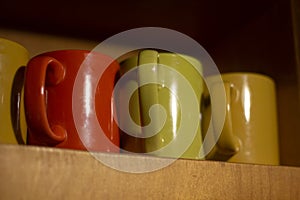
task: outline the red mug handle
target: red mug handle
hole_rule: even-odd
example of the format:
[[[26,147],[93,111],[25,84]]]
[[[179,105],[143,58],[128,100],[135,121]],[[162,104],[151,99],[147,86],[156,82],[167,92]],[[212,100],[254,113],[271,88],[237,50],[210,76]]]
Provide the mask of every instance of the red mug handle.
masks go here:
[[[53,86],[58,84],[64,79],[65,73],[65,68],[60,62],[53,58],[48,56],[38,56],[31,59],[27,65],[26,74],[26,78],[24,90],[24,96],[26,115],[26,119],[29,131],[29,139],[34,135],[34,141],[40,144],[55,145],[64,141],[67,137],[67,133],[65,129],[60,125],[56,125],[50,126],[47,116],[47,107],[46,102],[47,96],[46,85]]]

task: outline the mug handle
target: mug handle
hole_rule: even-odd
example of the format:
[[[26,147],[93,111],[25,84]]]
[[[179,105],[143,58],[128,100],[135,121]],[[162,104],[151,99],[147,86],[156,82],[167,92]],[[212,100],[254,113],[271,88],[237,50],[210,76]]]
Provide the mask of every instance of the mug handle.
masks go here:
[[[11,121],[14,132],[15,137],[19,145],[20,144],[25,144],[25,141],[22,136],[25,134],[22,133],[21,126],[21,122],[20,124],[21,118],[21,109],[22,95],[22,91],[24,83],[25,70],[25,66],[21,66],[16,72],[13,81],[12,88],[11,88],[10,109]],[[25,131],[27,130],[22,130]]]
[[[47,92],[45,89],[46,84],[52,86],[59,84],[63,80],[65,75],[65,71],[64,67],[60,62],[53,58],[48,56],[39,56],[30,60],[27,66],[26,73],[26,78],[24,92],[25,90],[24,101],[25,101],[26,117],[27,122],[29,131],[35,134],[34,140],[38,142],[46,143],[48,145],[55,145],[65,140],[67,136],[67,132],[62,126],[58,125],[54,125],[50,127],[47,116],[46,105]]]
[[[234,135],[232,125],[231,103],[232,89],[233,89],[230,83],[226,82],[216,83],[211,87],[212,121],[215,129],[218,131],[222,131],[217,141],[217,148],[216,155],[211,157],[215,158],[217,154],[218,159],[226,160],[240,151],[240,146],[239,139]],[[220,109],[224,109],[223,108],[219,101],[220,94],[224,94],[224,88],[225,90],[225,120],[223,126],[220,123],[223,121],[219,119]]]
[[[141,121],[143,128],[143,133],[146,137],[155,134],[151,132],[158,127],[159,123],[159,119],[156,115],[150,119],[149,114],[150,109],[152,105],[158,104],[158,88],[157,84],[153,84],[147,85],[145,84],[152,83],[157,83],[157,72],[158,52],[153,50],[144,50],[139,53],[138,60],[138,73],[139,94],[141,114]],[[139,66],[146,64],[153,64],[150,69],[148,66],[142,67]],[[152,124],[148,130],[145,126]]]

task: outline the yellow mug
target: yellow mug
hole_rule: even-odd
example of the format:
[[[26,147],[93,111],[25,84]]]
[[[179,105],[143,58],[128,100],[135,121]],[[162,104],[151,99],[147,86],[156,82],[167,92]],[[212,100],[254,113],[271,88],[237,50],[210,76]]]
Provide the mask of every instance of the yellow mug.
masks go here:
[[[17,43],[0,37],[0,99],[1,97],[0,106],[0,143],[13,144],[25,144],[27,131],[24,109],[23,92],[23,85],[25,76],[25,67],[29,59],[29,53],[24,47]]]
[[[126,81],[122,82],[119,94],[119,106],[120,110],[128,108],[122,99],[127,99],[130,95],[129,108],[129,115],[124,111],[119,111],[119,122],[121,127],[125,127],[126,131],[122,131],[121,138],[121,148],[127,151],[136,152],[143,152],[158,156],[177,158],[201,159],[199,155],[202,144],[202,139],[200,119],[200,104],[203,91],[202,67],[199,61],[189,56],[174,53],[164,52],[159,52],[155,50],[142,50],[137,54],[121,62],[121,77],[132,71]],[[134,126],[130,121],[131,119],[139,126]],[[133,91],[131,95],[127,91]]]
[[[216,144],[210,153],[208,154],[207,159],[219,160],[231,162],[249,163],[279,165],[279,155],[277,115],[276,95],[275,84],[273,80],[267,76],[255,73],[237,73],[226,73],[221,75],[223,81],[217,76],[211,76],[206,78],[207,87],[210,89],[205,91],[204,98],[211,100],[206,106],[203,113],[203,127],[207,127],[210,119],[212,119],[213,128],[220,127],[220,123],[224,122],[218,138],[216,133],[214,140]],[[225,89],[225,120],[222,121],[220,113],[222,95]]]

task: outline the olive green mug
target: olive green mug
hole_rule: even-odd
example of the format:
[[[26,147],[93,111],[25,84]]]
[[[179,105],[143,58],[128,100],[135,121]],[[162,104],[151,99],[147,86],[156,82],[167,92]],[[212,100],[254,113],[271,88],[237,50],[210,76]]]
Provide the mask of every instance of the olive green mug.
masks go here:
[[[212,123],[215,130],[215,137],[211,140],[216,144],[212,150],[207,156],[207,159],[219,160],[231,162],[249,163],[279,165],[279,155],[277,115],[276,95],[275,84],[273,80],[268,76],[256,73],[237,73],[229,73],[221,74],[221,79],[216,76],[211,76],[206,78],[207,89],[205,90],[204,95],[207,102],[203,112],[203,125],[204,129],[208,127],[210,119],[212,119]],[[224,88],[226,97],[225,98],[226,106],[222,108],[221,104],[221,99],[225,99],[219,95],[224,95]],[[225,121],[221,119],[220,111],[225,107]],[[219,131],[217,127],[222,127]],[[223,126],[219,123],[224,123]]]
[[[192,57],[180,54],[165,52],[161,52],[154,50],[142,50],[136,55],[132,56],[121,62],[121,77],[131,71],[132,72],[128,79],[123,82],[119,94],[118,108],[129,109],[130,117],[125,111],[120,111],[118,118],[121,126],[125,127],[126,131],[122,131],[121,138],[121,148],[127,151],[145,153],[158,156],[178,158],[200,159],[199,155],[202,144],[202,140],[200,118],[200,104],[203,92],[202,66],[200,62]],[[133,91],[129,103],[129,108],[124,101],[129,90]],[[132,125],[131,120],[132,119],[137,126]]]
[[[23,96],[23,87],[25,76],[25,67],[29,59],[29,52],[24,47],[17,43],[8,39],[0,38],[0,104],[0,143],[13,144],[25,144],[27,135],[27,127],[25,118],[25,114]]]

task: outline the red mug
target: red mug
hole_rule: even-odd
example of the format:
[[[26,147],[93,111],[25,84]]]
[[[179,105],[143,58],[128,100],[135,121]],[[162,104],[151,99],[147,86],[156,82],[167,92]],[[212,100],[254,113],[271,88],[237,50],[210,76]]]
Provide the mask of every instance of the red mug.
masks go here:
[[[119,152],[119,129],[113,117],[113,109],[112,96],[116,75],[119,70],[119,64],[111,58],[100,53],[83,50],[59,50],[57,51],[47,52],[34,57],[30,60],[27,66],[24,92],[25,110],[28,129],[28,144],[33,145],[48,146],[71,149],[108,152]],[[73,93],[75,81],[80,72],[80,68],[84,62],[88,65],[99,68],[104,71],[97,84],[94,99],[94,111],[96,112],[97,120],[103,131],[107,139],[103,140],[99,140],[99,132],[95,130],[86,123],[89,116],[83,114],[79,118],[84,126],[84,135],[80,135],[75,123],[73,112],[74,107],[72,107]],[[92,91],[88,91],[91,83],[87,82],[91,77],[95,76],[93,70],[87,70],[79,76],[86,77],[85,82],[80,82],[82,90],[88,90],[85,96],[75,98],[85,98],[87,107],[92,97]]]

